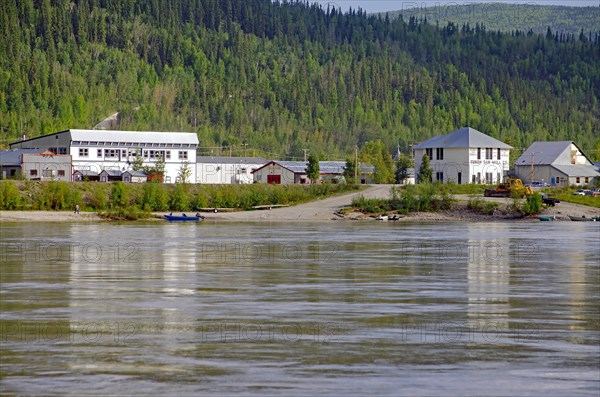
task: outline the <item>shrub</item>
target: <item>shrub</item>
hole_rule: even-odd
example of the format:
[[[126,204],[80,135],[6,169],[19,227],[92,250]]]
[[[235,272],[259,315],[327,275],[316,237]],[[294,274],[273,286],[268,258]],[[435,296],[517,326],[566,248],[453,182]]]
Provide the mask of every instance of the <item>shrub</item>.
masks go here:
[[[20,194],[14,182],[9,180],[2,182],[2,188],[0,188],[0,209],[11,210],[17,209],[20,205],[21,201]]]
[[[527,215],[531,215],[540,213],[542,209],[542,201],[543,203],[542,196],[537,192],[532,195],[527,197],[526,201],[523,205],[523,212]]]
[[[110,195],[111,207],[115,208],[116,207],[126,207],[128,198],[127,193],[127,187],[124,183],[119,181],[120,182],[114,182],[111,191]]]
[[[177,184],[175,188],[171,193],[168,205],[169,206],[169,210],[174,211],[185,211],[188,209],[188,205],[187,190],[183,184]]]

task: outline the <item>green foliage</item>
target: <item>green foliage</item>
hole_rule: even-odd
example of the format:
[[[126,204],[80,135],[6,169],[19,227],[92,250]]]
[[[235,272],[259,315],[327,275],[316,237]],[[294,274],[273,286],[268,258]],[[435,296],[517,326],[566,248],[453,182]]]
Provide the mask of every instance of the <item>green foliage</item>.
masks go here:
[[[414,162],[412,158],[401,153],[399,157],[395,164],[395,184],[401,184],[409,177],[408,169],[414,167]]]
[[[361,161],[375,166],[375,171],[373,175],[373,182],[382,184],[393,183],[395,177],[393,160],[388,150],[380,139],[368,142],[361,148],[360,157]]]
[[[541,194],[536,192],[532,195],[527,197],[523,206],[523,211],[526,215],[530,215],[539,214],[542,209],[542,204],[543,202]]]
[[[128,189],[126,183],[120,182],[113,182],[110,195],[110,203],[112,208],[124,207],[128,205]]]
[[[178,170],[177,175],[178,180],[179,179],[180,183],[188,183],[192,173],[192,170],[190,165],[188,161],[184,161]]]
[[[183,211],[188,209],[188,198],[187,191],[184,184],[177,184],[175,188],[171,193],[168,205],[171,211]]]
[[[493,215],[495,211],[499,204],[496,202],[484,200],[478,196],[471,196],[467,204],[467,208],[472,211],[478,213],[486,215]]]
[[[397,211],[405,214],[422,211],[427,212],[433,212],[452,209],[455,201],[450,195],[448,190],[443,189],[444,185],[436,184],[426,184],[422,185],[409,185],[401,187],[392,187],[390,191],[390,199],[368,199],[361,196],[352,200],[352,207],[359,209],[363,212],[370,213]]]
[[[0,144],[15,141],[23,134],[32,137],[68,128],[87,128],[118,110],[120,130],[180,130],[197,132],[203,146],[239,146],[244,141],[267,157],[302,156],[302,149],[321,150],[330,158],[346,158],[356,145],[380,138],[388,152],[398,144],[405,148],[429,137],[468,125],[516,147],[528,147],[533,141],[574,140],[587,152],[595,146],[599,129],[600,41],[595,30],[590,38],[564,34],[537,35],[520,32],[497,34],[471,22],[469,26],[423,24],[413,18],[391,20],[356,11],[344,14],[295,1],[248,0],[206,0],[154,1],[88,0],[18,1],[0,1],[2,39],[0,43],[0,127],[3,131]],[[569,18],[543,8],[557,26],[567,19],[580,25],[597,17],[597,8]]]
[[[586,33],[600,31],[600,8],[594,7],[542,6],[533,4],[506,4],[490,1],[495,4],[459,3],[445,3],[441,2],[432,7],[426,8],[422,7],[408,8],[401,11],[393,11],[388,13],[390,18],[395,18],[401,14],[405,21],[412,17],[419,19],[426,18],[429,23],[434,24],[438,23],[442,26],[452,23],[458,26],[469,25],[473,28],[485,29],[489,31],[500,31],[510,33],[516,31],[527,32],[531,31],[538,34],[546,34],[549,26],[553,32],[564,34],[579,35],[582,30]]]
[[[320,171],[319,160],[318,156],[311,154],[310,154],[308,158],[308,164],[306,170],[307,176],[311,181],[313,183],[317,182],[319,180],[320,176]]]
[[[354,159],[349,157],[346,161],[346,166],[345,164],[343,175],[348,183],[355,183],[357,182],[355,177],[356,173],[356,164]]]
[[[422,160],[419,171],[418,180],[419,183],[423,183],[427,184],[432,182],[432,176],[433,172],[430,165],[430,160],[427,154],[424,154]]]
[[[14,210],[19,208],[21,200],[19,191],[12,180],[6,180],[4,181],[0,181],[0,209],[5,210]]]

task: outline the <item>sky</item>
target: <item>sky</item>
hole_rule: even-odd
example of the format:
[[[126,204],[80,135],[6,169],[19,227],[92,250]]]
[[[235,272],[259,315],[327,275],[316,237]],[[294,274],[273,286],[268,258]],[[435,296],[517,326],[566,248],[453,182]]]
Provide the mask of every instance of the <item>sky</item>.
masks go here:
[[[600,6],[600,0],[361,0],[318,0],[316,2],[326,7],[328,3],[346,11],[351,7],[355,9],[361,8],[368,13],[377,12],[393,11],[418,7],[441,7],[451,5],[468,5],[476,3],[506,3],[536,5],[546,5],[577,6],[581,7],[590,6]]]

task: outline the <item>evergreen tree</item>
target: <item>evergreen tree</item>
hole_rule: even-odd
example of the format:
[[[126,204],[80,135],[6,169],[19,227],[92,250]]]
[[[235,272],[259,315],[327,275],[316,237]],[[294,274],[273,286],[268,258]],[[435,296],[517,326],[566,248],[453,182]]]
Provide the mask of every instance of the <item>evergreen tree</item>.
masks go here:
[[[430,166],[430,160],[427,154],[424,154],[422,160],[419,171],[419,177],[418,175],[419,183],[431,183],[432,181],[433,172]]]
[[[413,159],[401,153],[400,153],[395,165],[395,184],[402,184],[408,178],[409,174],[408,169],[414,167]]]
[[[320,171],[319,160],[317,156],[312,154],[310,154],[308,158],[308,164],[306,170],[307,176],[311,181],[311,183],[314,183],[318,181],[320,177]]]

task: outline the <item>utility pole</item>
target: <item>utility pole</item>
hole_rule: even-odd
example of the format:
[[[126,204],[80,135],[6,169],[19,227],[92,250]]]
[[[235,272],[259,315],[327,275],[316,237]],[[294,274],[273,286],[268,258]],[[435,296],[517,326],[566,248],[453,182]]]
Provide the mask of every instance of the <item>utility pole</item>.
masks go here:
[[[531,166],[530,179],[530,183],[533,183],[535,178],[534,164],[535,154],[538,153],[543,153],[541,152],[532,152],[531,155]]]
[[[358,145],[355,145],[355,151],[354,155],[355,159],[355,167],[354,174],[355,183],[358,183],[358,170],[359,166],[358,161]]]
[[[304,152],[304,162],[307,162],[307,154],[309,150],[310,149],[302,149]]]

